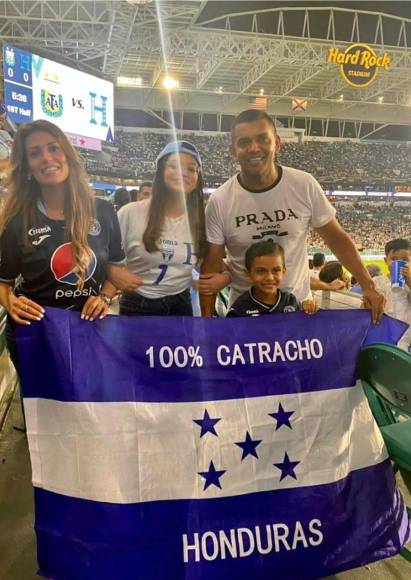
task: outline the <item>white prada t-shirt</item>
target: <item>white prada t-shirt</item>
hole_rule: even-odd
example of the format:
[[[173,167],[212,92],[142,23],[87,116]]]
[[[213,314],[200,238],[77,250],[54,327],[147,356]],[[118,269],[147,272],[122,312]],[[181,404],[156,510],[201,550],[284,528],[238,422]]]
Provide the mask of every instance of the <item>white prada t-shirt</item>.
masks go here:
[[[250,284],[244,273],[245,263],[245,252],[250,245],[261,240],[272,239],[284,248],[287,271],[283,280],[282,289],[295,295],[300,302],[310,296],[310,276],[307,257],[306,240],[310,228],[318,228],[327,224],[335,217],[336,211],[329,202],[320,186],[313,176],[305,172],[290,167],[279,167],[279,179],[270,189],[260,192],[254,192],[244,189],[240,183],[237,175],[231,178],[212,194],[206,209],[207,242],[226,246],[227,256],[227,265],[232,276],[232,293],[230,297],[230,303],[249,288]]]

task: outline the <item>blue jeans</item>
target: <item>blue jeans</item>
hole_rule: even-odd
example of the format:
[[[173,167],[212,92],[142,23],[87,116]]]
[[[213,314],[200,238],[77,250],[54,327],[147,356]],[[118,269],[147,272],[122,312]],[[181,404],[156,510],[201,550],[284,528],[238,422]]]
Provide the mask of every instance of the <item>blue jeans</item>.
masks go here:
[[[193,312],[191,302],[189,289],[188,289],[176,295],[168,296],[155,299],[146,298],[136,293],[124,293],[120,300],[120,315],[135,316],[148,316],[152,315],[161,316],[193,316]]]

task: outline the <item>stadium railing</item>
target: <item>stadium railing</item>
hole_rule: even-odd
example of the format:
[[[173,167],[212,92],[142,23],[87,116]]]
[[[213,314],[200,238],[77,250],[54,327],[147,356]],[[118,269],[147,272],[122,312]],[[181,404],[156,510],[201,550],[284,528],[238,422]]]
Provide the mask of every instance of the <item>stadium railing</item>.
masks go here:
[[[325,290],[321,291],[314,291],[313,294],[321,309],[352,309],[361,308],[362,302],[362,295],[347,291],[332,291]]]

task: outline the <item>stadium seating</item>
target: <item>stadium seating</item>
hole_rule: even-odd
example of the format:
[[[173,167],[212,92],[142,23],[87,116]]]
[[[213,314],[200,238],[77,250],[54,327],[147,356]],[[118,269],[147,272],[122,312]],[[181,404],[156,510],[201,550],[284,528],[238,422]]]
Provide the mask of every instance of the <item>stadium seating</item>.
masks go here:
[[[347,140],[338,142],[308,141],[301,143],[283,142],[278,157],[280,163],[305,170],[313,174],[326,189],[370,188],[376,190],[391,190],[394,184],[410,179],[411,148],[405,144],[387,143],[359,143]],[[90,173],[99,172],[103,175],[126,177],[152,178],[156,155],[173,136],[169,133],[158,133],[147,131],[143,133],[135,133],[117,129],[114,143],[104,149],[111,156],[110,163],[101,160],[101,155],[89,156],[86,160],[86,168]],[[205,181],[212,187],[220,184],[236,171],[236,163],[229,152],[229,134],[201,135],[193,133],[183,137],[193,142],[199,150],[203,161]]]
[[[411,384],[410,380],[411,372],[411,356],[405,352],[393,346],[381,343],[368,346],[361,351],[359,362],[359,373],[374,416],[379,426],[391,460],[395,469],[399,468],[405,484],[411,492]],[[411,563],[411,552],[404,548],[402,555]],[[411,508],[407,507],[408,512],[411,516]]]

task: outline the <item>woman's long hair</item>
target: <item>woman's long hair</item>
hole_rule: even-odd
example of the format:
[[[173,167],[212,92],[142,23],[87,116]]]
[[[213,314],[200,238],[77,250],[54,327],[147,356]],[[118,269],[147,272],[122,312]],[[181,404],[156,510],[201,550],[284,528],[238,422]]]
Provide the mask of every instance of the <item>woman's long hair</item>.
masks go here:
[[[169,156],[167,156],[159,161],[152,189],[152,196],[149,208],[147,225],[143,236],[143,240],[146,250],[151,253],[159,250],[157,244],[163,230],[165,219],[170,193],[164,181],[164,172],[165,164]],[[203,185],[201,173],[199,171],[197,186],[192,192],[186,195],[182,191],[181,195],[185,195],[186,201],[186,205],[190,230],[195,249],[198,259],[204,257],[207,248],[205,226]]]
[[[73,270],[79,276],[78,287],[83,288],[87,269],[92,256],[87,237],[94,214],[94,198],[93,193],[89,185],[87,176],[81,164],[78,154],[64,133],[54,124],[45,120],[38,120],[22,125],[18,130],[14,138],[11,158],[10,169],[6,182],[7,193],[5,202],[0,215],[0,234],[12,218],[18,214],[22,213],[25,236],[25,243],[29,244],[27,234],[28,229],[36,224],[36,207],[37,201],[41,194],[41,187],[35,179],[29,177],[29,168],[26,150],[26,139],[35,132],[46,132],[53,136],[60,146],[66,157],[69,169],[69,174],[65,183],[66,191],[64,212],[67,230],[67,239],[72,242],[73,258]]]

